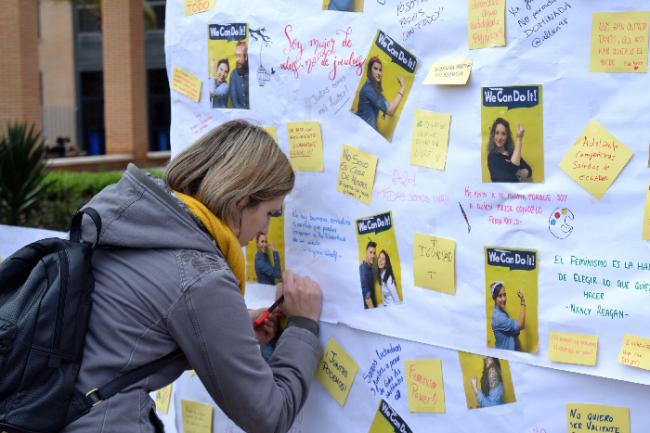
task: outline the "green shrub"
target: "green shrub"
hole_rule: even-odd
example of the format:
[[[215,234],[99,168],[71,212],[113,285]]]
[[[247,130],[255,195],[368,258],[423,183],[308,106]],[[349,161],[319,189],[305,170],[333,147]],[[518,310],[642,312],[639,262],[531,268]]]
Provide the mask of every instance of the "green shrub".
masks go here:
[[[52,171],[47,174],[46,179],[49,184],[38,203],[38,212],[31,213],[26,222],[26,226],[43,228],[53,230],[68,231],[71,217],[97,193],[107,186],[117,182],[121,177],[122,171],[94,172],[82,172]],[[160,176],[160,172],[150,171],[152,175]]]
[[[9,122],[0,140],[0,220],[7,224],[14,225],[23,224],[27,216],[37,207],[39,199],[48,185],[46,179],[46,169],[44,159],[45,148],[43,140],[33,124],[28,127],[25,122]]]

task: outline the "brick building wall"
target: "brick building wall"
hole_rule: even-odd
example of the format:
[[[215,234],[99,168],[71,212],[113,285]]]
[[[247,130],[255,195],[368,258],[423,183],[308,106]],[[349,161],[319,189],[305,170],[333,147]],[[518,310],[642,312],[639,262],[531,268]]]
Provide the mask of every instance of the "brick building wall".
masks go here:
[[[0,130],[4,130],[7,121],[13,121],[20,120],[35,124],[37,128],[41,129],[40,102],[40,82],[38,64],[38,2],[34,0],[2,0],[2,6],[0,10],[0,52],[2,56],[0,63]]]

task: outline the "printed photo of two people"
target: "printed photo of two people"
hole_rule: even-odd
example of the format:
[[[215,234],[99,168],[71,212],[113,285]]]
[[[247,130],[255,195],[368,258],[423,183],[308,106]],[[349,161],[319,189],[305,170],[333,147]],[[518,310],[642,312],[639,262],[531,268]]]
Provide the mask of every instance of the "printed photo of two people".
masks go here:
[[[400,262],[391,213],[388,212],[355,220],[359,250],[359,270],[363,308],[367,309],[398,304],[402,303],[403,297],[402,290]]]
[[[217,109],[249,109],[249,82],[248,49],[249,35],[247,23],[231,23],[229,24],[209,24],[208,29],[208,79],[206,83],[210,89],[210,107]]]

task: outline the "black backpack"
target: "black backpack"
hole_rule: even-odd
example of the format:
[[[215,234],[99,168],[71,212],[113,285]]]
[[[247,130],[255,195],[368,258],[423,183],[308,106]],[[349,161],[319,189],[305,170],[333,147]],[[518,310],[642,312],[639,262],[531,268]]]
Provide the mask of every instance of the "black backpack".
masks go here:
[[[94,288],[92,269],[92,256],[101,232],[101,218],[95,210],[87,207],[76,214],[71,221],[70,240],[55,238],[43,239],[22,248],[0,264],[0,431],[10,433],[57,433],[68,424],[86,413],[95,405],[180,357],[182,352],[177,350],[157,360],[128,372],[101,387],[89,391],[84,395],[74,389],[81,362],[91,305],[91,295]],[[81,241],[81,221],[84,214],[89,215],[95,224],[97,237],[93,244]]]

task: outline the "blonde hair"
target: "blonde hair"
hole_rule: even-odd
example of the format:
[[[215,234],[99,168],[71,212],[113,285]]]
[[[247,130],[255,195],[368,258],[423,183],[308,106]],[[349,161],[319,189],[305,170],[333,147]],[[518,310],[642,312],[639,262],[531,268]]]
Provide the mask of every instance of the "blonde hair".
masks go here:
[[[295,176],[288,160],[275,141],[264,129],[242,120],[235,120],[224,123],[213,129],[176,157],[169,164],[164,175],[165,182],[169,188],[193,197],[201,202],[235,231],[240,229],[240,210],[236,205],[242,203],[248,207],[288,194],[294,186]]]

